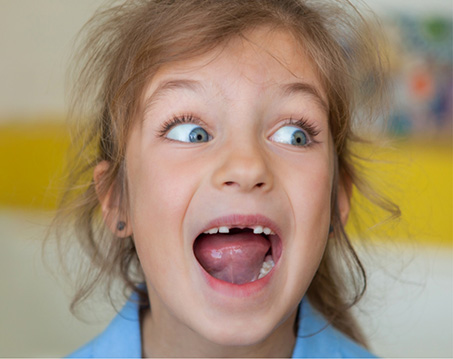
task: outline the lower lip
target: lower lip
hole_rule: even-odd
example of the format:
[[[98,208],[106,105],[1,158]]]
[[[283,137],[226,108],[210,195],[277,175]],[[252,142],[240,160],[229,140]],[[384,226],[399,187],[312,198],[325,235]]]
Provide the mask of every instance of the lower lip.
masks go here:
[[[197,261],[199,267],[207,283],[212,289],[221,294],[226,296],[240,298],[245,298],[253,296],[258,294],[265,289],[271,280],[277,265],[277,263],[268,274],[262,278],[252,282],[243,284],[235,284],[220,280],[210,275]]]

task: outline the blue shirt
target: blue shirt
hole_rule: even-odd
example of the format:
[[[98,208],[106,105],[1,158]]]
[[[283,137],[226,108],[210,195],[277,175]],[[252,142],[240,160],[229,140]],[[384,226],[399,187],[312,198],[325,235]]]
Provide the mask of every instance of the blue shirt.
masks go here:
[[[301,303],[299,318],[299,327],[292,358],[373,358],[376,357],[327,323],[321,314],[312,308],[305,298]],[[101,334],[84,346],[69,356],[69,358],[117,358],[121,357],[134,358],[141,358],[142,352],[139,313],[139,305],[134,301],[128,301],[121,311]]]

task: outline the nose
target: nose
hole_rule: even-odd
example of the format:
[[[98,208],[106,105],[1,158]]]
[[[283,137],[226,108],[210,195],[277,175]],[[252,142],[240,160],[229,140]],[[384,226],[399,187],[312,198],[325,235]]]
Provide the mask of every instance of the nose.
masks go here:
[[[259,189],[264,192],[269,191],[273,185],[273,175],[263,149],[256,144],[237,144],[231,143],[222,150],[216,168],[212,177],[214,186],[219,189],[233,189],[242,192],[249,192],[253,190]]]

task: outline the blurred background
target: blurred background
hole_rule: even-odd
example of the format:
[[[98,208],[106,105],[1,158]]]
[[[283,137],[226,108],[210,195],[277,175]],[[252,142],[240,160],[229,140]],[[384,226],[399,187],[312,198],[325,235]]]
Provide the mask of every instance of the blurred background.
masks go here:
[[[382,140],[393,139],[391,149],[382,150],[367,149],[370,158],[382,160],[378,165],[380,186],[401,206],[402,216],[398,221],[369,226],[367,238],[370,245],[362,246],[359,238],[355,239],[369,273],[369,289],[357,312],[376,355],[390,357],[453,357],[453,350],[452,165],[452,34],[453,0],[369,0],[368,4],[380,15],[388,38],[392,70],[394,98],[388,129]],[[102,2],[98,0],[0,0],[0,313],[0,357],[52,357],[66,355],[99,332],[107,325],[114,313],[108,306],[97,306],[88,323],[78,321],[68,311],[70,288],[50,274],[41,257],[42,240],[50,222],[60,188],[65,152],[69,144],[69,137],[65,122],[65,73],[76,33]],[[361,198],[356,197],[353,204],[361,203]],[[360,218],[366,224],[368,218]]]

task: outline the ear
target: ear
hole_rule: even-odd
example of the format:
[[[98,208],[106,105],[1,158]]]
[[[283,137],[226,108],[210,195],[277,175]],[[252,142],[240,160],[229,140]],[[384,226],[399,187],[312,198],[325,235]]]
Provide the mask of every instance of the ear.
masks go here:
[[[337,195],[337,203],[340,215],[340,219],[343,226],[345,226],[347,222],[350,210],[350,204],[352,193],[352,182],[349,176],[345,175],[340,175],[338,186]]]
[[[96,193],[100,202],[104,221],[106,225],[115,236],[122,238],[128,237],[132,235],[132,230],[129,218],[127,216],[121,209],[114,190],[114,182],[106,191],[103,187],[103,183],[106,179],[106,176],[110,167],[110,163],[104,160],[96,165],[93,175]],[[125,225],[118,225],[122,222]]]

